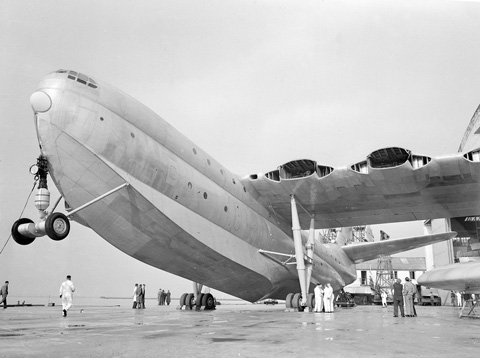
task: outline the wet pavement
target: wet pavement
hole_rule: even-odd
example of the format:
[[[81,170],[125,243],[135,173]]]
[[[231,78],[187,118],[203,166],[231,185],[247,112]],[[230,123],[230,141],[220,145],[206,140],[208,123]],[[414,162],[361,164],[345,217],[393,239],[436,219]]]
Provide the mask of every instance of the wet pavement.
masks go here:
[[[391,307],[384,309],[379,306],[359,306],[352,308],[339,308],[333,313],[286,312],[281,305],[246,304],[242,305],[221,305],[214,311],[180,311],[174,306],[151,306],[144,310],[134,310],[124,307],[90,306],[74,306],[69,312],[68,317],[63,318],[59,307],[13,307],[0,311],[0,357],[188,357],[408,357],[472,357],[479,355],[480,341],[480,319],[458,318],[458,309],[447,306],[437,307],[417,307],[418,318],[394,318]]]

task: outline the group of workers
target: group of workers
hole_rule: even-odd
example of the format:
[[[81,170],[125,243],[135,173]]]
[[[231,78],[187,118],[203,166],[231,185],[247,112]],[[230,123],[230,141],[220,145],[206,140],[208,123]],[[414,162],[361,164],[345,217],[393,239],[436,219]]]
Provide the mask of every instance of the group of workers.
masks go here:
[[[169,305],[171,301],[171,294],[169,290],[166,291],[162,289],[159,289],[157,297],[158,303],[158,305]]]
[[[398,310],[400,307],[400,312],[402,317],[417,317],[416,311],[414,305],[414,297],[417,293],[417,289],[415,284],[411,281],[409,277],[406,277],[404,286],[401,284],[401,280],[397,279],[393,286],[393,295],[394,313],[394,317],[398,317]]]
[[[314,290],[315,303],[314,312],[318,312],[334,313],[334,298],[333,289],[330,283],[326,283],[325,288],[319,282]]]
[[[414,305],[414,297],[418,294],[416,286],[410,279],[410,278],[406,276],[404,285],[401,284],[401,279],[396,279],[393,285],[393,293],[394,317],[398,317],[398,310],[400,307],[400,312],[402,317],[417,317],[416,311]],[[382,305],[383,307],[387,307],[387,292],[383,289],[381,293]]]
[[[456,291],[450,291],[451,302],[452,306],[457,307],[462,307],[464,303],[470,300],[476,301],[474,300],[478,299],[478,295],[474,294]]]
[[[133,304],[132,309],[145,309],[145,284],[136,284],[133,290],[133,294],[132,298],[133,300]],[[171,294],[169,290],[165,291],[163,289],[159,289],[158,294],[158,305],[169,305],[171,301]]]
[[[134,287],[133,294],[133,304],[132,309],[145,309],[145,284],[138,284],[136,283]]]

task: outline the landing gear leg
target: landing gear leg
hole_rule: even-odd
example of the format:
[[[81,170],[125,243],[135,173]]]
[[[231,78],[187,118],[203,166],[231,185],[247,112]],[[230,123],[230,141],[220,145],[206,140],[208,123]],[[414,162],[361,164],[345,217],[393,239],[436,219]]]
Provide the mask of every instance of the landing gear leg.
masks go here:
[[[303,310],[306,306],[308,312],[309,310],[307,303],[308,291],[310,284],[311,275],[313,264],[314,226],[314,219],[312,215],[310,227],[309,236],[306,247],[306,256],[304,253],[301,235],[301,229],[297,209],[297,205],[294,197],[292,194],[291,198],[292,228],[294,240],[296,262],[299,281],[301,290],[299,308],[301,307],[303,312]],[[292,305],[297,303],[294,295],[294,300],[292,301]]]
[[[203,285],[195,282],[193,282],[193,288],[195,296],[195,305],[196,311],[199,311],[201,309],[202,303],[203,294],[201,292],[203,288]]]
[[[12,236],[17,243],[21,245],[27,245],[33,242],[36,237],[47,235],[53,240],[57,241],[62,240],[68,236],[70,229],[70,222],[66,215],[56,212],[50,213],[46,211],[50,204],[50,193],[47,186],[48,164],[47,158],[41,155],[37,159],[37,164],[31,166],[30,171],[35,177],[35,184],[38,180],[38,187],[35,199],[35,206],[39,212],[40,222],[36,223],[29,219],[21,218],[14,223],[11,230]],[[125,183],[92,200],[67,214],[70,217],[79,211],[89,206],[123,188],[129,185]],[[55,209],[61,198],[53,206],[52,212]]]
[[[62,240],[69,234],[70,228],[70,223],[68,219],[64,214],[56,212],[49,214],[46,210],[50,204],[50,193],[47,184],[47,176],[49,171],[47,159],[43,156],[37,157],[37,164],[30,167],[30,173],[35,176],[35,182],[38,182],[37,192],[35,196],[35,206],[38,210],[41,221],[35,224],[32,220],[24,218],[17,220],[12,227],[12,236],[17,243],[21,245],[27,245],[33,242],[36,237],[47,235],[52,239],[57,241]],[[53,209],[55,211],[56,204]]]

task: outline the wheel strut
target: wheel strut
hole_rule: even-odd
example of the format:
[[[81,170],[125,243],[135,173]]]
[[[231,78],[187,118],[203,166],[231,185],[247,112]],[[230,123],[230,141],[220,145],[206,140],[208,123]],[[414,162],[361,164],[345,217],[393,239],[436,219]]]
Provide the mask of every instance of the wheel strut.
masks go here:
[[[50,206],[50,195],[47,184],[47,176],[49,171],[47,158],[41,155],[37,158],[37,164],[30,166],[30,173],[35,176],[35,181],[38,181],[38,185],[37,192],[35,196],[35,206],[39,212],[40,220],[38,223],[34,223],[32,220],[24,218],[19,219],[13,224],[11,232],[14,239],[19,245],[27,245],[33,242],[36,237],[47,235],[52,239],[57,241],[63,239],[69,234],[70,228],[70,222],[68,218],[77,212],[87,207],[130,184],[125,183],[85,204],[74,210],[69,212],[65,215],[57,212],[49,213],[45,210]],[[54,211],[61,198],[54,204]]]
[[[300,304],[302,308],[307,306],[307,310],[309,309],[307,303],[308,294],[313,266],[314,233],[314,217],[311,215],[311,220],[309,234],[307,244],[305,245],[306,251],[306,256],[304,253],[301,235],[301,229],[298,215],[297,206],[294,195],[291,195],[291,202],[292,224],[296,263],[301,292],[301,299]]]

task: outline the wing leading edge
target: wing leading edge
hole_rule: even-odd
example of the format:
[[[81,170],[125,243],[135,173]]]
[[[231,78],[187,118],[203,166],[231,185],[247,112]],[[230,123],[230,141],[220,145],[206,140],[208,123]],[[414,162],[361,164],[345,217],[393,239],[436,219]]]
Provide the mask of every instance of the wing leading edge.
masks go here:
[[[382,241],[353,244],[342,247],[342,248],[349,258],[355,263],[359,263],[377,258],[384,255],[390,255],[436,243],[448,240],[456,236],[457,232],[447,232],[438,234],[426,235]]]

